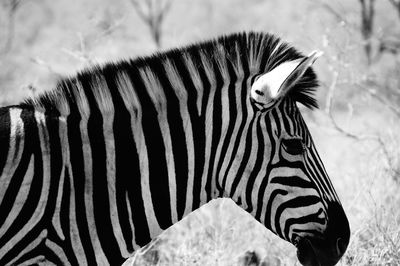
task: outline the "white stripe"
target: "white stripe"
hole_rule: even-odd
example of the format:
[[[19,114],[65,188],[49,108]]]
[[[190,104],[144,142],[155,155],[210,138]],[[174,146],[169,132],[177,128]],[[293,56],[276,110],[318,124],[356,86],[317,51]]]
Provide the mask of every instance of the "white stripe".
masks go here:
[[[84,164],[84,177],[79,177],[85,179],[84,195],[85,207],[88,229],[92,245],[95,252],[97,265],[98,264],[108,263],[106,257],[101,247],[97,233],[97,230],[94,217],[93,196],[93,176],[92,169],[93,165],[92,158],[92,154],[88,132],[87,123],[88,125],[88,119],[90,115],[90,108],[81,83],[76,79],[74,90],[73,90],[81,118],[79,125],[82,142],[82,149]],[[73,188],[71,188],[71,211],[72,209],[74,214],[70,213],[70,219],[75,223],[72,223],[70,233],[74,252],[80,258],[85,256],[82,246],[76,221],[75,203],[73,200]],[[73,177],[71,181],[71,186],[74,186]],[[72,176],[72,170],[70,175]]]
[[[152,73],[150,69],[146,68],[140,71],[145,86],[157,110],[157,116],[158,122],[160,126],[161,133],[163,140],[165,152],[165,157],[167,166],[170,203],[171,217],[172,223],[178,222],[177,213],[177,197],[175,164],[174,160],[170,129],[169,127],[167,113],[167,100],[161,85],[159,81],[156,76]],[[168,64],[165,70],[170,72]],[[167,177],[162,176],[158,177],[163,179]]]
[[[67,164],[67,160],[70,158],[68,142],[67,127],[66,121],[64,117],[59,117],[59,132],[60,142],[62,161],[62,167],[60,175],[60,178],[58,186],[57,198],[54,212],[53,216],[52,221],[53,226],[59,237],[63,240],[65,239],[64,233],[61,228],[61,220],[60,215],[61,203],[63,195],[62,196],[64,186],[65,176],[65,169]]]
[[[16,198],[16,203],[13,204],[13,206],[0,230],[0,237],[2,237],[13,223],[15,219],[19,214],[20,211],[24,205],[30,189],[30,185],[34,174],[34,161],[32,156],[24,177],[24,179],[20,188],[18,194]],[[16,235],[3,246],[0,249],[0,254],[5,254],[11,250],[18,242],[25,235],[21,235],[21,233],[17,233]]]
[[[119,219],[116,197],[117,197],[115,187],[116,183],[115,154],[115,143],[113,127],[114,118],[115,112],[112,97],[107,86],[107,83],[103,76],[95,76],[91,83],[93,94],[103,118],[103,134],[105,143],[106,155],[106,160],[108,196],[110,207],[110,217],[113,233],[115,237],[122,255],[124,257],[128,257],[130,254],[127,249]]]
[[[209,170],[210,164],[210,159],[212,144],[213,120],[213,101],[216,89],[215,87],[216,81],[215,73],[213,72],[213,68],[211,63],[208,58],[201,54],[201,60],[203,64],[202,68],[204,69],[208,80],[211,86],[209,95],[207,100],[206,109],[202,111],[205,112],[205,146],[204,169],[202,178],[201,191],[201,199],[206,199],[206,190],[205,188]],[[211,193],[216,193],[216,180],[211,180],[212,189],[211,187]],[[191,208],[187,205],[185,209],[185,215],[191,212]],[[213,197],[217,195],[212,195]]]
[[[199,159],[195,157],[194,142],[194,138],[192,130],[192,125],[189,114],[188,105],[188,96],[186,90],[178,73],[174,65],[170,62],[166,61],[165,65],[166,73],[177,96],[179,100],[180,106],[180,115],[182,119],[184,133],[185,135],[185,141],[187,150],[188,168],[187,182],[186,197],[185,210],[189,210],[193,203],[193,190],[194,186],[195,166],[195,160]],[[194,71],[194,69],[187,69],[190,71]],[[175,220],[172,222],[176,222]]]
[[[135,250],[137,250],[141,247],[136,243],[135,238],[135,231],[134,224],[132,218],[132,208],[128,197],[128,193],[126,191],[125,196],[125,198],[127,206],[129,222],[130,226],[132,230],[132,237],[133,235],[132,242],[134,251]],[[130,256],[134,253],[132,253],[128,255]]]
[[[326,195],[331,201],[331,194],[326,188],[326,184],[324,181],[323,175],[320,174],[322,173],[316,172],[315,172],[313,167],[310,167],[310,165],[317,163],[319,162],[313,162],[311,157],[307,156],[305,156],[306,160],[305,163],[308,174],[309,181],[313,182],[318,188],[321,192],[321,194]],[[315,170],[318,171],[318,169],[319,168],[315,167]]]
[[[22,239],[41,219],[45,209],[48,198],[49,188],[49,182],[50,170],[49,153],[50,149],[49,146],[45,146],[48,144],[48,134],[45,128],[41,126],[41,123],[44,123],[44,114],[40,112],[35,112],[35,117],[37,121],[38,125],[38,130],[42,152],[43,160],[43,177],[38,178],[44,178],[42,188],[40,192],[40,198],[38,204],[35,209],[34,213],[29,220],[19,232],[15,235],[12,238],[5,247],[7,251],[1,251],[0,254],[5,254],[12,247]],[[32,164],[34,169],[34,157],[32,154],[30,162],[30,166]]]
[[[320,209],[324,209],[324,207],[321,202],[311,205],[304,206],[297,208],[288,208],[283,211],[279,222],[283,233],[284,233],[285,226],[286,220],[287,222],[288,217],[293,218],[300,218],[304,216],[304,214],[308,215],[313,213],[316,214]],[[304,224],[292,224],[289,229],[289,235],[290,237],[293,233],[293,229],[311,230],[309,229],[311,229],[315,231],[323,232],[326,226],[326,221],[325,216],[323,213],[319,217],[325,221],[324,225],[319,223],[313,222],[308,222]]]
[[[223,177],[225,172],[225,168],[224,167],[229,160],[226,154],[221,155],[222,146],[225,139],[229,123],[230,123],[229,118],[230,109],[229,102],[228,91],[229,93],[228,87],[230,83],[229,73],[227,67],[226,62],[222,46],[218,46],[218,50],[215,50],[215,58],[224,58],[223,60],[217,60],[218,69],[211,68],[212,71],[219,71],[223,79],[223,83],[221,88],[212,88],[213,91],[217,90],[221,90],[221,102],[222,116],[221,135],[217,147],[212,176],[217,178],[218,182],[221,186],[222,179],[218,179]],[[216,171],[220,160],[224,161],[220,172],[220,176],[215,176],[217,175]],[[215,99],[211,98],[210,105],[214,104],[214,100]],[[212,138],[212,131],[206,136]],[[211,83],[216,85],[216,80]],[[208,124],[208,120],[206,120],[206,124]],[[212,113],[209,115],[212,117]]]
[[[133,87],[128,75],[125,73],[121,73],[118,77],[118,87],[123,98],[125,104],[131,116],[131,126],[138,154],[141,182],[142,195],[146,217],[149,226],[150,236],[153,237],[158,235],[162,230],[159,225],[155,216],[154,209],[152,202],[149,184],[149,174],[148,161],[147,148],[145,144],[144,136],[141,123],[142,119],[142,111],[140,102]]]
[[[192,57],[188,54],[184,52],[183,57],[187,68],[193,82],[194,87],[197,93],[196,100],[196,104],[198,112],[198,114],[200,117],[202,113],[203,114],[204,110],[202,110],[202,105],[204,93],[204,89],[198,69],[198,68],[193,61]]]
[[[95,251],[96,259],[97,264],[102,264],[107,261],[106,257],[101,247],[100,241],[98,236],[97,231],[94,213],[93,196],[93,174],[92,170],[93,168],[92,153],[88,133],[88,129],[87,125],[88,121],[82,119],[80,122],[80,129],[82,140],[82,148],[84,164],[85,180],[84,196],[86,215],[88,225],[89,233],[93,247]],[[79,236],[76,234],[76,242],[81,240],[78,240]]]
[[[47,238],[47,230],[43,230],[35,240],[34,240],[27,246],[14,258],[6,265],[14,265],[15,262],[19,260],[22,256],[37,248],[37,246],[41,244],[42,241],[46,238]],[[38,262],[43,261],[44,257],[45,256],[37,256],[37,257],[18,265],[31,265]],[[1,251],[0,254],[2,254]]]
[[[45,127],[45,118],[43,112],[36,112],[34,113],[37,124],[39,139],[42,152],[43,162],[43,176],[39,177],[43,179],[43,185],[40,192],[40,196],[39,201],[32,216],[31,216],[29,220],[17,234],[12,237],[4,247],[0,250],[0,254],[5,254],[23,238],[31,230],[35,227],[42,217],[45,209],[48,198],[49,189],[50,165],[50,148],[48,145],[49,141],[48,137],[48,133]],[[11,213],[14,211],[20,211],[22,207],[18,205],[24,205],[28,194],[30,190],[29,184],[30,184],[34,174],[34,164],[35,158],[32,154],[27,172],[24,178],[22,189],[18,194],[19,198],[16,199],[17,203],[15,204],[13,209]],[[7,219],[9,223],[6,227],[10,226],[12,222],[10,219]]]
[[[21,116],[22,109],[12,108],[9,110],[10,118],[10,141],[8,150],[7,159],[0,177],[0,195],[4,195],[7,189],[13,175],[18,166],[22,156],[25,138],[24,125]],[[19,140],[19,144],[16,148],[16,141],[17,137]],[[0,204],[2,203],[3,197],[0,197]]]
[[[220,172],[224,173],[228,171],[226,183],[225,190],[230,194],[233,181],[237,176],[238,169],[243,163],[247,163],[242,161],[246,145],[246,138],[248,131],[253,129],[249,129],[250,119],[253,115],[252,108],[247,108],[247,106],[242,106],[242,99],[240,89],[236,94],[237,117],[235,121],[231,121],[230,123],[235,123],[234,129],[232,133],[232,138],[226,154],[227,154]],[[243,71],[239,71],[237,74],[238,78],[235,84],[235,88],[241,88],[242,86],[244,75]],[[236,154],[232,154],[235,142],[237,138],[240,138],[239,146]],[[246,119],[244,127],[242,132],[240,136],[238,135],[240,126],[244,119]],[[250,112],[247,117],[243,117],[243,109],[246,108]],[[226,169],[231,158],[234,157],[233,163],[230,168],[231,169]],[[241,176],[241,183],[247,180],[247,176]],[[245,84],[249,86],[250,79],[248,79]],[[224,119],[228,120],[229,114],[226,114],[226,118],[224,115]],[[254,160],[248,162],[254,166]],[[251,167],[249,164],[246,168]],[[246,170],[243,174],[246,175]],[[257,140],[254,137],[253,140]]]
[[[234,178],[239,178],[235,174],[239,170],[240,164],[246,164],[243,174],[240,178],[240,181],[233,197],[236,202],[239,196],[243,197],[242,198],[242,202],[243,208],[247,208],[246,199],[246,187],[249,180],[250,175],[253,171],[257,159],[258,147],[257,127],[257,123],[253,123],[251,128],[246,129],[248,125],[245,126],[244,133],[239,146],[238,152],[244,152],[246,144],[245,137],[248,130],[251,130],[252,136],[251,135],[252,140],[250,153],[250,157],[245,161],[241,161],[234,164],[229,170],[228,179],[226,185],[226,190],[231,192],[231,188]],[[257,121],[259,114],[254,118],[256,122]]]
[[[53,251],[54,254],[62,261],[63,265],[71,265],[71,264],[68,259],[63,249],[58,245],[54,242],[48,239],[46,239],[45,244],[49,249]],[[81,263],[80,261],[77,262]]]
[[[263,195],[261,195],[263,204],[263,206],[257,206],[258,198],[258,194],[261,184],[266,176],[267,174],[266,169],[268,164],[273,162],[273,158],[275,157],[278,152],[278,144],[275,138],[275,145],[274,149],[276,154],[272,154],[272,143],[270,140],[276,136],[270,136],[267,127],[265,119],[260,119],[260,124],[262,129],[263,137],[265,144],[264,144],[266,149],[269,148],[265,153],[269,160],[266,160],[264,156],[264,158],[262,167],[260,172],[257,176],[256,181],[254,187],[252,191],[252,198],[254,203],[257,208],[262,208],[260,220],[261,223],[265,224],[265,217],[267,204],[271,193],[272,186],[267,185]],[[271,125],[272,133],[276,128],[276,124]],[[273,118],[272,113],[269,112],[270,121],[274,121]],[[254,216],[256,213],[256,209],[252,213]],[[269,180],[270,180],[271,176],[268,176]]]
[[[71,241],[71,245],[73,250],[81,265],[87,265],[87,260],[82,244],[79,233],[77,222],[77,214],[75,204],[76,206],[75,192],[76,194],[74,187],[74,178],[71,164],[69,163],[68,162],[67,168],[69,173],[70,181],[70,188],[69,217],[70,233],[69,231]],[[84,214],[79,214],[82,215]]]

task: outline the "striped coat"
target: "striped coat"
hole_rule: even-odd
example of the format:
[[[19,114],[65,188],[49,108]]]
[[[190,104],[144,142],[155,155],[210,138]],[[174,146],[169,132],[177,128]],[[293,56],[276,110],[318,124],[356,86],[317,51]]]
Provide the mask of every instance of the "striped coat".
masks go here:
[[[148,243],[151,239],[195,209],[216,197],[230,197],[276,234],[298,246],[300,261],[305,264],[333,265],[345,251],[349,237],[348,223],[338,198],[318,156],[296,102],[312,108],[317,106],[312,93],[317,84],[316,76],[309,65],[305,66],[300,53],[273,35],[261,33],[241,33],[143,58],[117,62],[89,68],[70,78],[62,79],[55,89],[20,104],[0,109],[0,261],[0,265],[47,263],[71,265],[114,265],[122,263],[134,250]],[[272,90],[275,80],[264,76],[281,77],[292,67],[278,89]],[[265,79],[258,90],[256,85]]]

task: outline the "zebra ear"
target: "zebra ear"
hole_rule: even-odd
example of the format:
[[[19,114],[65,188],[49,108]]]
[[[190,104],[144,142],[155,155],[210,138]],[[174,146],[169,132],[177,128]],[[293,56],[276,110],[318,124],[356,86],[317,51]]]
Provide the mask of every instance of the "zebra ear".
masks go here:
[[[267,108],[275,103],[277,99],[284,97],[291,88],[296,84],[306,71],[315,61],[319,57],[323,54],[321,51],[313,51],[309,56],[299,59],[282,63],[269,72],[259,77],[252,86],[250,94],[252,101],[261,109]]]

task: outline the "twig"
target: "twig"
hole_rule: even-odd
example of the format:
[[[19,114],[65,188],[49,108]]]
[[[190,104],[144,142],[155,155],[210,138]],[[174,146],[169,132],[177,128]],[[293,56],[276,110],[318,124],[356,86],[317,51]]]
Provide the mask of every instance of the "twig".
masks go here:
[[[158,49],[161,47],[161,27],[166,15],[169,11],[172,4],[172,0],[146,0],[140,4],[138,0],[130,0],[140,18],[144,21],[147,26],[149,27],[151,35]]]
[[[0,54],[5,54],[9,51],[11,50],[14,38],[15,24],[15,16],[16,12],[20,6],[21,0],[9,0],[2,4],[6,5],[6,8],[8,8],[8,20],[7,31],[7,35],[3,49],[0,52]]]
[[[375,0],[368,0],[369,4],[366,4],[366,0],[359,0],[361,5],[361,33],[364,40],[364,50],[367,57],[368,63],[369,64],[371,64],[371,51],[372,45],[371,41],[373,33],[374,26],[375,10]]]
[[[62,76],[59,72],[55,71],[53,67],[49,64],[40,58],[38,57],[31,57],[30,60],[32,62],[47,69],[50,73],[56,76],[61,78]]]
[[[352,133],[346,130],[339,125],[334,118],[332,112],[333,101],[334,97],[334,93],[339,75],[338,71],[334,71],[332,82],[329,88],[328,95],[327,95],[325,112],[328,116],[333,127],[336,131],[349,138],[353,139],[357,141],[373,141],[377,143],[382,151],[385,157],[389,167],[391,171],[397,174],[400,174],[400,172],[395,165],[385,142],[380,135],[371,135],[363,134],[361,135]]]
[[[349,32],[351,32],[351,30],[357,30],[357,32],[360,28],[359,25],[348,20],[340,12],[336,10],[326,2],[321,2],[316,0],[314,1],[316,5],[321,7],[333,15],[336,20],[343,26],[349,26],[353,29],[349,29],[348,27],[344,27],[345,30]]]
[[[398,13],[399,19],[400,17],[400,1],[398,0],[389,0],[390,3],[394,6]]]
[[[365,90],[364,88],[361,89],[363,89],[371,96],[380,102],[386,107],[390,110],[400,119],[400,109],[396,107],[385,98],[381,96],[381,95],[376,92],[378,91],[373,89],[369,89]],[[378,86],[380,85],[375,82],[376,81],[368,80],[368,84],[371,85],[372,85],[377,88],[381,88],[383,86]],[[361,87],[361,85],[357,84],[358,87]]]
[[[79,60],[85,62],[83,63],[93,64],[94,62],[87,51],[85,42],[83,37],[81,33],[79,33],[77,34],[79,41],[79,50],[71,50],[66,48],[62,48],[61,51]]]

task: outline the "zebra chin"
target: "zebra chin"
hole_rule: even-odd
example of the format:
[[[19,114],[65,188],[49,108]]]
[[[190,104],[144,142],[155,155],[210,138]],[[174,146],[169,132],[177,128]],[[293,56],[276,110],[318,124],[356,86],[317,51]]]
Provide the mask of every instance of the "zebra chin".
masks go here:
[[[307,266],[326,266],[335,265],[341,259],[347,248],[350,236],[350,229],[348,221],[342,207],[339,203],[330,203],[328,214],[329,219],[327,227],[322,236],[315,237],[307,236],[308,237],[295,236],[292,242],[296,246],[298,259],[301,264]]]

